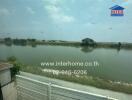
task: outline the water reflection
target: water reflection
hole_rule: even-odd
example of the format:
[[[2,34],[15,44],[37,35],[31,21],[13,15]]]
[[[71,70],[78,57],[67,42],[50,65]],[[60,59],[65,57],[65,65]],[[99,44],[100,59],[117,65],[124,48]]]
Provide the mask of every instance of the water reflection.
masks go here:
[[[38,46],[35,44],[30,45],[34,48]]]
[[[128,59],[132,59],[132,47],[127,48],[123,48],[123,45],[121,48],[113,47],[113,48],[109,46],[105,47],[101,46],[96,47],[80,46],[63,46],[51,45],[53,46],[47,45],[36,45],[33,49],[30,44],[26,45],[25,47],[23,46],[19,46],[13,45],[9,47],[10,46],[2,45],[0,43],[0,59],[5,60],[9,57],[11,56],[15,56],[18,60],[19,62],[30,65],[35,66],[39,66],[41,62],[45,62],[45,61],[49,62],[54,61],[52,62],[61,61],[97,61],[101,64],[100,65],[99,67],[63,67],[57,66],[53,68],[56,69],[58,68],[63,69],[71,69],[69,70],[76,69],[81,69],[88,70],[88,74],[89,74],[103,78],[103,79],[118,80],[129,82],[132,82],[132,77],[131,79],[132,73],[132,66],[131,68],[132,62]],[[117,54],[117,50],[119,53],[121,54]]]
[[[89,46],[82,46],[81,49],[81,51],[85,53],[91,52],[96,48]]]

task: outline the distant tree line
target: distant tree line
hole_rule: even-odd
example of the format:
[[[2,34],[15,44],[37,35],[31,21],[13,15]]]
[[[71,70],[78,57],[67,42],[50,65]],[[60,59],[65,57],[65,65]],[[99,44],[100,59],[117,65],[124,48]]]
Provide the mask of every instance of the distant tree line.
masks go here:
[[[27,44],[27,40],[25,39],[13,39],[13,43],[16,45],[26,45]]]
[[[113,43],[109,43],[105,42],[107,43],[103,42],[105,43],[100,43],[93,40],[94,39],[86,38],[82,39],[82,41],[80,42],[72,42],[68,41],[56,40],[43,40],[29,39],[18,39],[4,38],[4,42],[5,44],[10,46],[10,45],[14,44],[15,45],[20,45],[24,46],[28,44],[28,45],[32,45],[32,47],[36,47],[37,44],[43,44],[58,45],[66,45],[66,46],[70,45],[74,46],[76,45],[81,46],[86,48],[87,47],[105,47],[116,48],[120,50],[120,48],[124,45],[120,42],[116,43],[117,42]],[[127,46],[125,43],[125,47],[130,47],[130,45]]]
[[[20,45],[27,45],[28,42],[33,43],[37,42],[36,41],[36,39],[17,39],[5,38],[4,41],[6,45],[13,45],[11,44]]]

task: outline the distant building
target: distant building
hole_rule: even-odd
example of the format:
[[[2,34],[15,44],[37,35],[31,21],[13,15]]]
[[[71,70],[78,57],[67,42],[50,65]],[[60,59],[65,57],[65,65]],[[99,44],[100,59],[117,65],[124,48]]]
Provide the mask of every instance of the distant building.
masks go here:
[[[82,45],[94,46],[95,42],[95,41],[89,38],[86,38],[82,40]]]
[[[120,6],[116,5],[110,8],[111,10],[111,16],[124,16],[124,11],[122,10],[126,9]]]
[[[10,70],[13,66],[13,65],[6,63],[0,63],[0,100],[3,100],[2,87],[6,86],[7,85],[11,82],[11,71]]]

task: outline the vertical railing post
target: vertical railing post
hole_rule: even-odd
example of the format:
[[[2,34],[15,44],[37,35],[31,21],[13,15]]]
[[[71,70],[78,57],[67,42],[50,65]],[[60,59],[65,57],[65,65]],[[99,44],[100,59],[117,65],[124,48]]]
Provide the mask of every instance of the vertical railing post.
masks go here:
[[[49,83],[48,88],[48,100],[51,100],[51,83]]]
[[[107,100],[110,100],[109,96],[107,96]]]
[[[0,100],[3,100],[3,96],[1,83],[0,84]]]

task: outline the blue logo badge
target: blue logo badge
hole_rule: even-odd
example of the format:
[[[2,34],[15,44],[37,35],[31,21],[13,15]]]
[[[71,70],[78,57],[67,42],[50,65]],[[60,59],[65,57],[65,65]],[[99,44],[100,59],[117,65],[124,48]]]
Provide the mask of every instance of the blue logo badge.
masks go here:
[[[118,5],[116,5],[110,8],[111,10],[111,16],[124,16],[124,9],[126,9]]]

